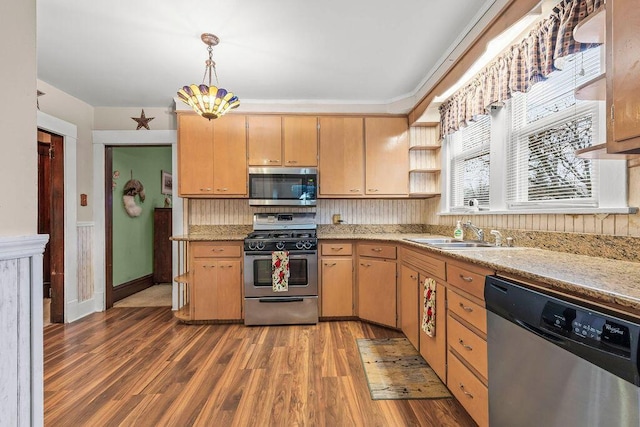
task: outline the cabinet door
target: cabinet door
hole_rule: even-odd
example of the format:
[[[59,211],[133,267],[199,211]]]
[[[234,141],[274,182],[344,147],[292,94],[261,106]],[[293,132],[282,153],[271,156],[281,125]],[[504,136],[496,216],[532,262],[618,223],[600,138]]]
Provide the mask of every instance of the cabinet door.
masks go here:
[[[216,120],[213,130],[214,152],[214,164],[213,168],[214,172],[213,191],[215,195],[223,195],[247,196],[247,181],[248,177],[247,170],[246,125],[245,116],[233,115],[228,115]]]
[[[403,265],[401,269],[400,294],[401,299],[400,304],[401,309],[400,316],[400,323],[401,329],[407,338],[418,351],[419,349],[419,322],[418,297],[418,286],[419,274],[413,269]]]
[[[322,292],[321,315],[324,317],[349,316],[353,316],[353,262],[351,257],[344,257],[340,258],[323,258],[321,261]]]
[[[612,153],[629,152],[640,153],[640,80],[637,68],[640,49],[640,11],[637,0],[616,0],[607,2],[607,41],[607,105],[609,109],[609,122],[607,128],[607,151]]]
[[[216,315],[217,305],[217,293],[216,289],[217,281],[217,268],[216,261],[205,258],[193,260],[193,279],[191,301],[193,313],[193,320],[205,320],[214,319]]]
[[[320,127],[319,154],[320,160],[319,183],[319,194],[331,196],[364,196],[364,126],[362,118],[350,117],[320,117]]]
[[[366,195],[408,195],[409,158],[408,149],[408,126],[406,118],[365,118],[366,176]]]
[[[317,118],[308,116],[284,116],[283,121],[284,166],[298,167],[317,166],[318,150],[318,139]]]
[[[216,319],[241,319],[242,298],[241,291],[242,287],[241,278],[241,260],[220,260],[217,262],[216,289],[216,297],[217,301],[216,308]]]
[[[395,262],[359,257],[358,264],[358,305],[359,317],[362,319],[393,327],[396,327],[396,264]]]
[[[421,326],[424,307],[424,289],[423,284],[426,277],[421,274],[418,288],[419,300],[419,315],[420,353],[423,357],[442,381],[446,383],[446,360],[447,356],[446,339],[446,302],[448,295],[446,287],[436,280],[436,303],[435,307],[436,311],[435,319],[436,331],[434,337],[430,337],[422,330]]]
[[[282,165],[282,125],[280,116],[247,116],[248,130],[248,138],[249,166],[275,166]]]
[[[214,186],[213,179],[213,122],[194,114],[180,114],[178,118],[178,162],[179,192],[180,196],[197,195],[212,195]]]

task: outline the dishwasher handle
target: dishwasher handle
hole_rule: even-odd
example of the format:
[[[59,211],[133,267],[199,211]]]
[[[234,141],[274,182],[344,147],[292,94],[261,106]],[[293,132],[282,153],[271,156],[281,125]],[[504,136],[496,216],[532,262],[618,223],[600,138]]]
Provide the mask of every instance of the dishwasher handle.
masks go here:
[[[534,334],[554,343],[561,346],[566,346],[567,342],[566,340],[546,332],[541,329],[521,320],[515,319],[514,318],[514,322],[523,328]]]

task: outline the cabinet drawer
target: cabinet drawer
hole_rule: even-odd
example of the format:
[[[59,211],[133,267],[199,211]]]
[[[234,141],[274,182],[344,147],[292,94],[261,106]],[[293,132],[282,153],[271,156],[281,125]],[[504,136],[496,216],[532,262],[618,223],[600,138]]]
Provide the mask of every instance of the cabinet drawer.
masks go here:
[[[359,248],[359,254],[363,256],[381,258],[396,259],[396,247],[391,245],[377,244],[360,244],[358,250]]]
[[[485,340],[476,334],[449,315],[447,327],[447,340],[450,348],[454,350],[459,354],[475,369],[486,379],[487,377],[487,344]]]
[[[448,368],[447,385],[450,390],[458,400],[480,427],[488,426],[488,389],[450,350],[448,353]]]
[[[447,292],[448,307],[449,311],[454,313],[459,317],[486,334],[487,330],[486,309],[475,303],[457,294],[449,289]]]
[[[321,255],[326,256],[328,255],[333,256],[352,256],[352,249],[353,245],[350,243],[320,243],[321,251]]]
[[[484,301],[484,292],[485,276],[493,274],[493,271],[484,269],[473,270],[451,263],[447,263],[447,282]]]
[[[241,257],[242,254],[241,245],[233,245],[226,243],[204,242],[196,242],[191,244],[191,248],[192,256],[197,258],[202,257]]]
[[[401,255],[403,263],[410,264],[418,269],[423,271],[433,276],[444,280],[446,270],[445,265],[445,261],[411,250],[402,248]]]

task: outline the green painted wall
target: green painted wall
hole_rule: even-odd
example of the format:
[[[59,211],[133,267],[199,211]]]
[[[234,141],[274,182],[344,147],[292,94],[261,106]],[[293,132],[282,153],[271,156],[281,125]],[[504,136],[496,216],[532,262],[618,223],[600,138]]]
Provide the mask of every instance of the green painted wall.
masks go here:
[[[117,286],[153,273],[153,213],[155,207],[163,207],[165,195],[161,194],[161,171],[171,172],[172,161],[171,154],[171,146],[165,147],[114,147],[112,159],[114,183],[113,194],[113,285]],[[131,178],[131,171],[133,171],[133,178],[139,180],[143,185],[146,197],[142,204],[136,195],[136,204],[142,207],[142,213],[137,217],[131,217],[125,212],[122,195],[124,186]]]

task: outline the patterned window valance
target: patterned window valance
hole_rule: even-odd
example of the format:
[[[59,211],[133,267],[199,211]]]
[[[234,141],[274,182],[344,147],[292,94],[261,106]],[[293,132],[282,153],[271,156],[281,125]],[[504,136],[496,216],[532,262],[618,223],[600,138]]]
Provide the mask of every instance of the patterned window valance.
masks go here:
[[[440,106],[441,136],[443,137],[460,129],[477,116],[489,114],[491,105],[497,105],[511,98],[513,92],[527,92],[537,82],[544,80],[552,71],[556,70],[555,63],[557,59],[597,45],[576,42],[573,37],[573,29],[581,21],[604,5],[604,0],[564,0],[554,8],[551,16],[539,22],[522,41],[512,46],[475,76],[472,81],[459,90]]]

